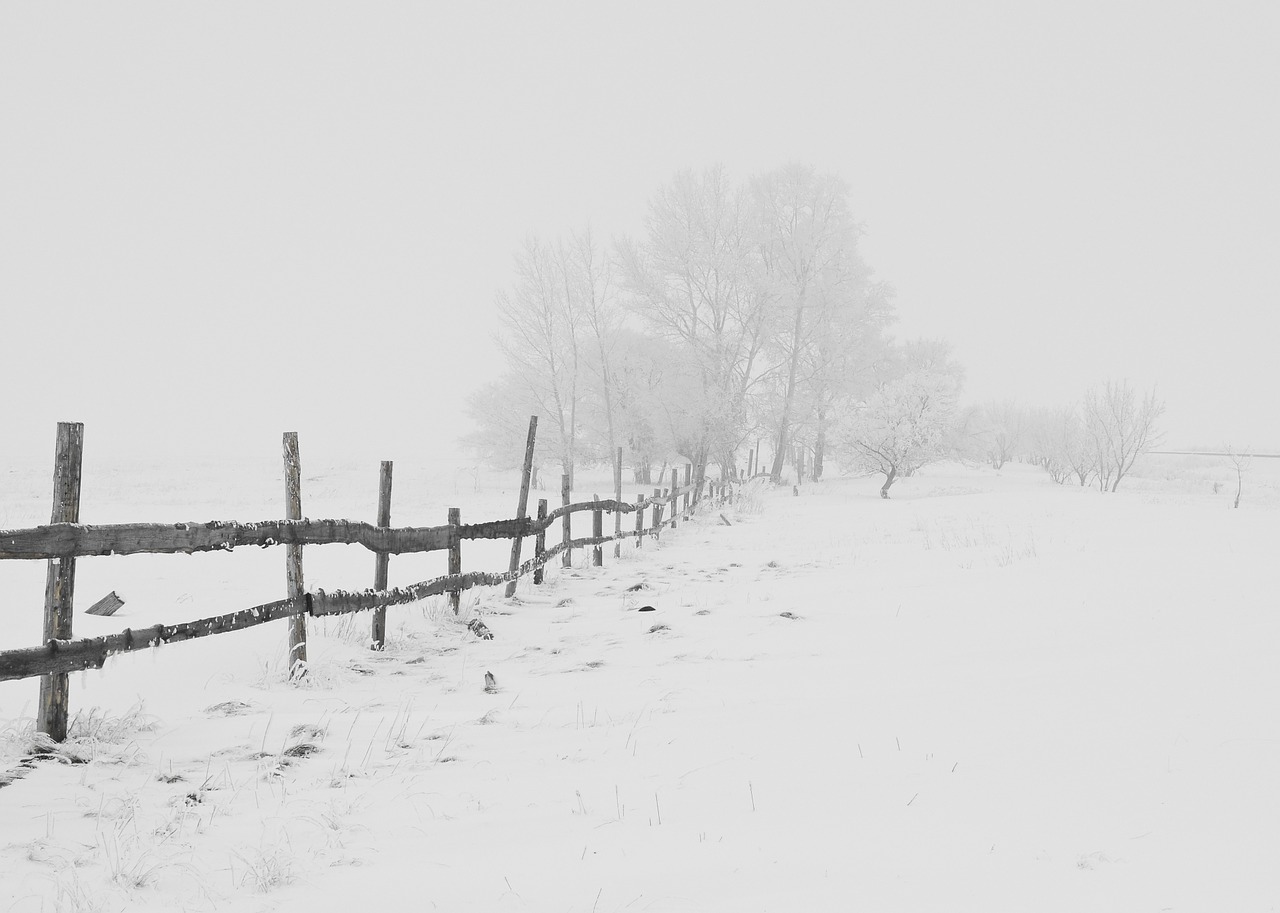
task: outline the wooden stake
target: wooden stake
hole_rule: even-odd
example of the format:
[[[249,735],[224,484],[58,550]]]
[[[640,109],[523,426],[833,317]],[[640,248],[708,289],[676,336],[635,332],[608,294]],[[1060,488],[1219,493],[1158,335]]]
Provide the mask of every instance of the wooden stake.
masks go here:
[[[593,530],[592,534],[595,539],[603,536],[603,522],[602,511],[599,505],[599,495],[593,495],[593,499],[596,505],[593,511]],[[593,566],[597,567],[601,567],[603,562],[603,547],[598,544],[593,547]]]
[[[670,496],[671,504],[671,526],[673,530],[678,526],[679,495],[679,477],[678,468],[673,467],[671,471],[671,492]]]
[[[635,539],[637,548],[642,547],[644,528],[644,511],[643,507],[644,499],[644,495],[637,495],[635,517]]]
[[[51,523],[78,523],[82,477],[83,423],[59,422],[57,428]],[[65,557],[48,561],[43,626],[44,641],[71,639],[75,572],[75,557]],[[66,673],[41,676],[37,721],[37,730],[57,743],[66,739],[69,717],[69,681]]]
[[[392,461],[382,461],[380,466],[377,523],[379,527],[390,527],[393,466]],[[386,607],[374,609],[372,620],[371,647],[375,652],[385,649],[386,625]],[[389,553],[381,552],[375,555],[374,589],[381,591],[388,589],[389,569]]]
[[[615,487],[614,494],[614,500],[620,504],[622,500],[622,461],[623,451],[622,447],[618,447],[616,452],[614,478]],[[622,511],[614,509],[614,534],[615,538],[614,551],[614,558],[620,558],[621,550]]]
[[[534,572],[533,581],[536,586],[542,584],[544,579],[544,565],[541,560],[545,553],[546,530],[540,527],[535,538],[535,557],[539,560]],[[537,519],[540,525],[545,522],[548,512],[548,500],[539,498],[537,510]]]
[[[566,511],[562,518],[562,532],[564,548],[562,555],[562,567],[571,569],[571,550],[569,546],[571,539],[571,514]],[[566,506],[570,505],[570,475],[566,472],[562,477],[562,505]]]
[[[302,520],[300,453],[297,432],[286,432],[283,436],[283,448],[285,480],[286,520]],[[307,638],[306,615],[299,614],[289,619],[288,663],[290,680],[296,680],[306,674],[307,652]],[[287,594],[290,599],[301,599],[305,593],[302,546],[288,545],[286,549],[286,566]]]
[[[687,463],[685,469],[685,478],[684,482],[685,488],[683,502],[683,514],[686,521],[689,517],[689,513],[691,501],[691,493],[692,465]]]
[[[448,575],[460,575],[462,571],[461,546],[462,538],[456,528],[461,527],[460,508],[448,508],[447,523],[451,527],[450,542],[448,553]],[[455,615],[460,614],[460,602],[462,589],[458,588],[450,591],[449,596],[450,605]]]
[[[662,489],[654,488],[653,497],[655,502],[653,506],[653,528],[652,533],[655,539],[659,539],[661,531],[663,507],[661,499],[663,494]]]
[[[534,415],[530,419],[523,468],[521,485],[516,518],[522,521],[527,515],[527,504],[531,478],[538,416]],[[509,571],[514,572],[519,568],[523,537],[513,537],[509,567]],[[506,584],[505,598],[514,596],[518,580],[513,579]]]

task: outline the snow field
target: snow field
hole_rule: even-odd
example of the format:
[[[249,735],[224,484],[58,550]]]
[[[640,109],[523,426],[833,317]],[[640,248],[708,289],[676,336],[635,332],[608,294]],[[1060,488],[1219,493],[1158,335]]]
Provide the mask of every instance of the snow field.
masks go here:
[[[994,472],[942,465],[902,482],[881,502],[875,480],[841,480],[760,495],[721,524],[709,515],[596,570],[581,556],[538,589],[523,581],[514,605],[492,590],[468,592],[462,620],[481,613],[496,640],[476,641],[438,600],[390,613],[391,645],[383,655],[364,650],[365,618],[313,624],[311,682],[289,687],[278,664],[284,633],[272,626],[115,659],[102,671],[73,676],[72,711],[96,707],[101,742],[78,742],[89,764],[42,764],[0,792],[0,908],[16,910],[349,910],[353,905],[446,910],[1264,910],[1279,902],[1280,792],[1273,774],[1280,750],[1274,655],[1277,527],[1272,507],[1225,511],[1223,497],[1153,484],[1113,495],[1055,486],[1024,466]],[[116,619],[75,618],[79,635],[228,610],[279,596],[284,558],[279,549],[221,555],[82,560],[78,605],[116,587],[129,602]],[[241,486],[207,517],[190,488],[180,506],[162,484],[142,492],[122,476],[111,496],[93,502],[87,467],[84,521],[274,517],[275,478]],[[307,548],[308,586],[347,586],[372,578],[372,557],[353,547]],[[366,517],[376,501],[376,471],[364,504],[347,503],[352,477],[303,478],[306,515]],[[15,758],[35,683],[0,684],[1,751]],[[444,496],[471,520],[510,515],[515,493],[479,484]],[[442,503],[406,473],[393,523],[442,523]],[[431,556],[391,560],[392,585],[432,575]],[[6,596],[29,594],[37,632],[43,566],[34,588],[0,564]],[[505,567],[508,543],[477,543],[463,567]],[[31,645],[32,635],[4,631],[8,646]]]

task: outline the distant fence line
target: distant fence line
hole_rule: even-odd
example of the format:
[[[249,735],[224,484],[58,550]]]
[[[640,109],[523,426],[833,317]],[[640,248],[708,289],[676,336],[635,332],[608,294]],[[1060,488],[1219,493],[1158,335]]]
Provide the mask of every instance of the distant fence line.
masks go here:
[[[1245,453],[1231,454],[1224,452],[1184,451],[1179,450],[1171,451],[1160,451],[1152,450],[1146,452],[1151,455],[1188,455],[1212,457],[1226,457],[1261,458],[1280,458],[1280,453]]]
[[[538,417],[531,418],[516,518],[462,525],[458,508],[449,508],[449,523],[437,527],[390,527],[391,462],[382,463],[378,525],[358,521],[302,519],[297,435],[284,434],[287,519],[252,522],[85,524],[78,523],[83,424],[59,423],[54,478],[54,511],[49,525],[26,529],[0,531],[0,560],[49,560],[43,645],[0,652],[0,681],[42,676],[37,729],[57,742],[65,739],[69,710],[67,673],[102,667],[109,656],[245,629],[273,621],[291,620],[290,676],[305,675],[306,645],[305,618],[374,611],[372,648],[385,646],[385,609],[447,593],[456,614],[462,592],[473,587],[507,584],[506,596],[512,596],[516,581],[532,572],[535,584],[542,583],[544,566],[558,555],[569,568],[573,549],[593,547],[593,565],[603,565],[603,544],[615,541],[615,558],[626,538],[637,543],[692,516],[702,504],[720,505],[735,498],[741,478],[692,480],[688,463],[681,485],[677,468],[671,470],[670,485],[629,503],[622,500],[622,447],[614,455],[614,498],[570,502],[569,475],[562,476],[562,505],[550,511],[546,499],[539,500],[536,519],[526,516]],[[71,639],[75,559],[111,555],[193,553],[285,545],[288,598],[190,622],[133,629],[95,638]],[[361,590],[306,591],[302,586],[301,547],[324,544],[358,544],[378,555],[374,588]],[[449,574],[392,589],[386,584],[386,562],[389,555],[448,550]],[[511,563],[506,572],[461,572],[461,542],[476,539],[512,539]],[[593,536],[572,539],[570,517],[578,512],[592,512]],[[545,534],[558,520],[562,526],[561,540],[548,548]],[[534,556],[520,563],[521,542],[534,536]],[[608,536],[603,533],[603,513],[614,514],[614,531]],[[635,514],[634,530],[622,530],[621,517]],[[652,524],[645,525],[645,512],[652,510]]]

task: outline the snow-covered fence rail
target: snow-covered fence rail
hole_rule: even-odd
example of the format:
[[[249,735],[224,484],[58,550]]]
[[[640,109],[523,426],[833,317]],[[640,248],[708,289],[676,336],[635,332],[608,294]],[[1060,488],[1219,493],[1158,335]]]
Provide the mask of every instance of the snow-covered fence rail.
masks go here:
[[[572,550],[593,547],[593,565],[602,565],[604,543],[635,539],[636,545],[691,516],[701,504],[719,505],[734,497],[737,479],[693,481],[687,465],[684,486],[673,468],[670,487],[631,503],[621,500],[621,450],[615,460],[615,498],[571,502],[567,478],[562,489],[562,505],[549,512],[546,500],[539,501],[536,519],[525,515],[526,486],[522,486],[518,517],[462,525],[458,508],[450,508],[448,524],[432,527],[389,527],[391,463],[382,463],[378,525],[349,520],[286,519],[246,523],[227,521],[184,523],[79,524],[80,426],[61,422],[55,469],[55,505],[52,523],[36,528],[0,531],[0,560],[49,560],[50,572],[46,598],[45,642],[40,646],[0,652],[0,681],[43,676],[39,730],[59,741],[66,735],[68,672],[102,667],[109,656],[239,630],[282,619],[300,626],[306,618],[374,611],[374,649],[380,649],[385,609],[448,593],[457,612],[459,594],[471,587],[510,584],[531,573],[540,585],[545,565],[560,555],[568,566]],[[300,566],[289,571],[290,598],[189,622],[132,629],[96,638],[72,640],[70,620],[76,558],[116,555],[191,553],[284,545]],[[292,589],[301,579],[300,558],[291,554],[304,545],[359,544],[383,558],[375,574],[375,588],[357,591]],[[393,554],[449,550],[449,574],[396,589],[386,587],[385,558]],[[462,572],[460,542],[478,539],[513,539],[513,561],[507,572]],[[296,493],[299,469],[295,436],[285,435],[286,489]],[[592,536],[573,539],[570,516],[582,512],[592,513]],[[519,564],[517,544],[527,537],[535,537],[534,557]],[[305,631],[302,627],[300,652],[291,636],[291,665],[305,657]],[[561,541],[547,548],[547,533],[558,521],[562,527]],[[615,514],[613,534],[603,534],[603,513]],[[526,458],[527,478],[536,420],[532,420]],[[622,530],[621,515],[635,514],[634,529]],[[653,509],[653,523],[645,526],[645,511]]]

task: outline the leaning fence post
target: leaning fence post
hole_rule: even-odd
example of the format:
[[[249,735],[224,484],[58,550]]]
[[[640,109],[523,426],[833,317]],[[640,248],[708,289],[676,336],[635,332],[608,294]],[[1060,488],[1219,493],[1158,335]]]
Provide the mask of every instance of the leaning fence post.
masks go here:
[[[393,462],[383,460],[380,467],[379,484],[379,500],[377,518],[377,525],[383,528],[390,527],[390,522]],[[380,607],[373,610],[371,637],[371,649],[379,651],[385,649],[386,627],[386,607]],[[389,566],[390,554],[386,552],[378,552],[375,556],[374,590],[383,591],[388,590]]]
[[[671,524],[673,530],[678,526],[679,501],[679,491],[678,468],[673,467],[671,471],[671,488],[670,492],[671,512]]]
[[[685,488],[683,500],[683,515],[685,520],[688,520],[690,514],[691,494],[692,464],[687,463],[685,469],[685,475],[684,482]]]
[[[593,500],[595,504],[593,511],[593,530],[592,534],[594,538],[598,539],[603,536],[603,522],[602,511],[599,504],[600,499],[598,495],[593,495]],[[597,543],[593,549],[593,566],[600,567],[603,562],[603,549],[601,544]]]
[[[82,473],[83,423],[58,422],[57,428],[51,523],[78,523]],[[71,639],[75,574],[75,556],[48,560],[43,625],[44,642]],[[41,677],[37,718],[37,730],[57,743],[66,739],[69,716],[69,679],[67,673],[53,673]]]
[[[622,461],[623,449],[619,446],[616,450],[614,480],[615,485],[614,498],[615,502],[614,519],[614,535],[615,539],[614,550],[614,558],[621,558],[622,514],[620,509],[622,501]]]
[[[538,499],[537,515],[538,527],[535,539],[535,565],[533,582],[536,586],[542,584],[544,579],[544,562],[546,533],[545,524],[548,512],[548,503],[546,499]]]
[[[571,537],[571,513],[566,509],[562,516],[562,540],[563,544],[562,567],[571,569],[571,551],[570,547]],[[566,508],[570,503],[570,476],[567,472],[562,477],[562,505]]]
[[[300,454],[297,432],[286,432],[283,436],[283,451],[285,475],[286,520],[302,520]],[[305,614],[299,612],[289,619],[289,644],[288,661],[290,680],[305,677],[307,660],[307,627]],[[286,545],[286,576],[288,591],[288,598],[297,600],[305,597],[302,545]]]
[[[636,544],[637,548],[642,547],[644,528],[644,497],[642,494],[637,496],[636,504],[635,533]]]
[[[527,517],[527,504],[531,478],[538,416],[532,415],[530,419],[516,519],[523,520]],[[518,535],[513,540],[509,568],[509,572],[514,574],[519,567],[523,537]],[[505,597],[510,598],[516,593],[517,579],[513,578],[506,584]]]
[[[461,553],[461,544],[462,540],[460,531],[461,521],[459,508],[449,508],[447,512],[447,523],[449,527],[448,540],[448,563],[447,572],[449,576],[460,576],[462,572]],[[460,584],[449,589],[449,602],[454,614],[459,614],[462,589]]]
[[[653,496],[654,500],[653,509],[653,527],[652,534],[656,540],[660,537],[662,523],[663,503],[662,498],[663,494],[662,489],[655,488]]]

